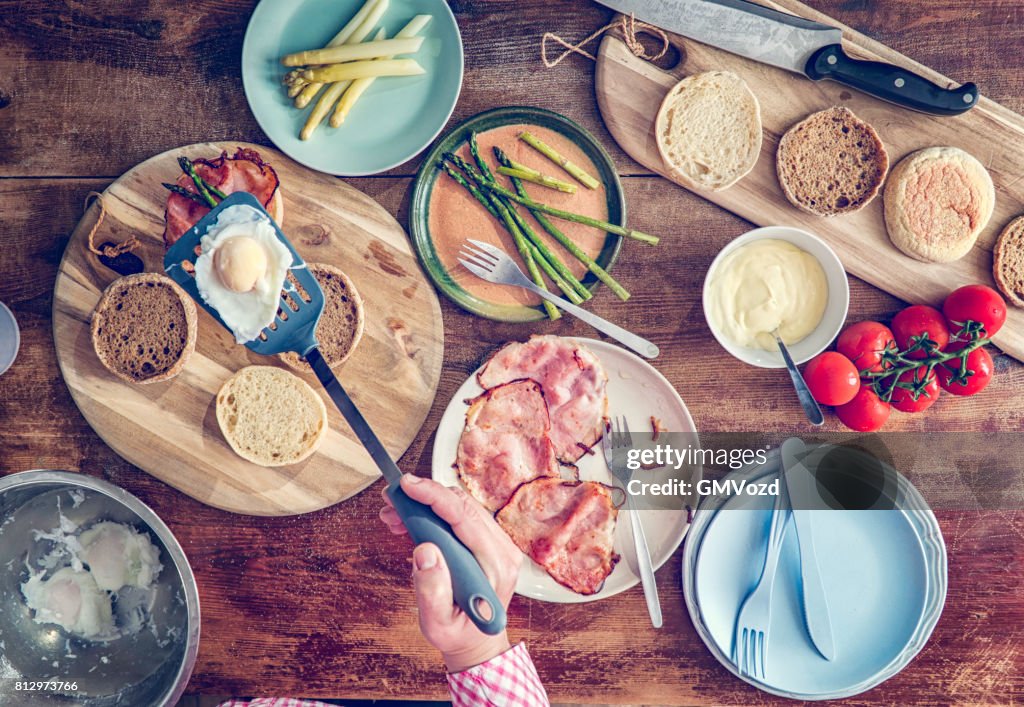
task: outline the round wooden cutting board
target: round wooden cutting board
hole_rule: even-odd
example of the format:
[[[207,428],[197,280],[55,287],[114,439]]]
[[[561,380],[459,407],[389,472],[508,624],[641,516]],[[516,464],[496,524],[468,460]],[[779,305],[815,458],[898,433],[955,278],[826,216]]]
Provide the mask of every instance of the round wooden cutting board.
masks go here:
[[[88,250],[87,239],[101,212],[94,202],[70,236],[56,279],[53,308],[54,336],[59,367],[77,405],[96,433],[124,459],[198,500],[228,511],[258,515],[289,515],[313,511],[349,498],[377,479],[380,473],[327,396],[329,430],[318,452],[299,464],[274,468],[261,467],[236,456],[224,439],[216,421],[214,398],[222,383],[240,368],[253,364],[285,366],[275,357],[261,357],[241,345],[200,307],[197,348],[181,375],[169,381],[140,386],[121,382],[102,366],[91,345],[89,322],[103,289],[119,276]],[[178,156],[211,158],[240,146],[255,149],[275,168],[280,178],[285,207],[282,228],[305,260],[332,264],[347,272],[365,302],[365,331],[356,352],[336,373],[393,458],[400,458],[418,432],[436,395],[443,355],[442,319],[436,294],[422,274],[404,229],[377,202],[341,181],[306,169],[271,148],[241,143],[204,143],[178,148],[148,159],[120,177],[102,194],[105,213],[94,243],[121,242],[135,234],[143,244],[134,252],[142,258],[148,271],[162,273],[165,190],[160,183],[175,181],[180,174]],[[303,376],[319,392],[323,392],[313,375]]]

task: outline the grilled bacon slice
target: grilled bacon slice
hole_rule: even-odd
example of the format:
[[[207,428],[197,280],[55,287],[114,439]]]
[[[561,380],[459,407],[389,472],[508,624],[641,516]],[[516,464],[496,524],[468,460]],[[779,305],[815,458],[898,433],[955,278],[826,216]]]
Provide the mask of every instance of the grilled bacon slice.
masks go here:
[[[492,388],[471,401],[466,416],[466,423],[457,450],[456,467],[460,478],[472,496],[493,513],[506,504],[518,485],[541,476],[558,476],[559,468],[549,436],[550,426],[547,407],[540,386],[534,381],[518,380]]]
[[[263,161],[258,151],[239,147],[232,157],[225,151],[214,160],[198,159],[192,160],[198,174],[208,183],[227,195],[239,191],[247,191],[257,198],[276,220],[280,221],[280,209],[279,179],[275,170]],[[172,191],[168,196],[165,207],[165,220],[164,243],[168,248],[209,212],[210,208]],[[182,174],[177,180],[177,185],[191,192],[196,192],[194,183],[188,175]]]
[[[565,481],[557,478],[541,477],[519,487],[508,502],[496,515],[497,521],[520,549],[546,570],[553,579],[575,592],[585,595],[598,593],[620,557],[613,551],[614,534],[618,510],[612,501],[610,486],[590,481]]]
[[[526,342],[513,342],[506,345],[492,356],[478,374],[478,383],[485,389],[519,379],[531,379],[540,384],[547,404],[551,422],[551,440],[558,458],[562,463],[572,464],[593,448],[601,438],[605,428],[608,408],[607,391],[607,375],[598,357],[584,346],[572,340],[552,335],[533,336]]]

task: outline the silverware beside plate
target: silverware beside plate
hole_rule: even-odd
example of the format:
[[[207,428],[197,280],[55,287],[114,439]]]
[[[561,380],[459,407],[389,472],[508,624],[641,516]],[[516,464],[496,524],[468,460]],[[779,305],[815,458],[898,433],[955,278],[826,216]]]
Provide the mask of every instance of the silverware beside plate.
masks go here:
[[[660,353],[658,347],[653,343],[616,325],[537,286],[526,276],[512,258],[499,248],[479,240],[469,239],[463,246],[460,255],[459,262],[474,275],[491,283],[515,286],[528,290],[573,315],[637,353],[649,359],[656,358]]]
[[[633,474],[626,463],[625,452],[633,447],[632,435],[625,417],[618,418],[612,415],[612,421],[602,437],[602,449],[606,464],[614,479],[620,484],[625,497],[624,508],[630,519],[638,567],[646,601],[652,624],[656,628],[662,628],[663,619],[649,547],[637,509],[628,490],[628,486]],[[615,450],[620,451],[617,456]]]

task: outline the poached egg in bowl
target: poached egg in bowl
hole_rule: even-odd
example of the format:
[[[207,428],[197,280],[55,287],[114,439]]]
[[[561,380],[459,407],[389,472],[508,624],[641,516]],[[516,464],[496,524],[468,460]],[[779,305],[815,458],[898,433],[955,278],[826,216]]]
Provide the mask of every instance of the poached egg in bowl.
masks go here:
[[[281,292],[293,257],[287,246],[278,239],[274,226],[266,215],[248,205],[235,205],[224,209],[200,241],[201,253],[195,261],[195,282],[199,293],[206,304],[216,310],[225,325],[232,331],[238,343],[245,343],[258,337],[261,331],[272,323],[281,304]]]

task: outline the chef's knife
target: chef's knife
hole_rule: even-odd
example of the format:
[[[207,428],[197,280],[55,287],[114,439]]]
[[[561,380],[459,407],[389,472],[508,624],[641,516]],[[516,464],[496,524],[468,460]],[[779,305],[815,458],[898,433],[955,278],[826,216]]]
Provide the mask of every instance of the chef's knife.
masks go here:
[[[840,29],[767,8],[745,0],[597,0],[602,4],[624,14],[631,14],[640,20],[703,43],[761,62],[804,75],[813,80],[830,79],[907,108],[936,115],[956,115],[971,109],[978,101],[977,87],[971,82],[954,89],[944,88],[916,74],[890,64],[854,59],[842,50]]]
[[[812,514],[816,508],[821,508],[822,504],[816,492],[817,483],[815,478],[802,462],[807,449],[801,440],[792,437],[783,443],[781,449],[785,490],[790,502],[800,555],[800,567],[804,616],[808,632],[819,653],[827,660],[834,660],[835,648],[828,604],[818,565],[813,539]]]

